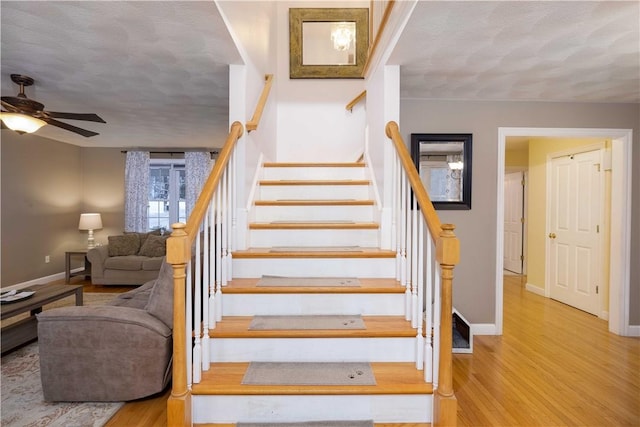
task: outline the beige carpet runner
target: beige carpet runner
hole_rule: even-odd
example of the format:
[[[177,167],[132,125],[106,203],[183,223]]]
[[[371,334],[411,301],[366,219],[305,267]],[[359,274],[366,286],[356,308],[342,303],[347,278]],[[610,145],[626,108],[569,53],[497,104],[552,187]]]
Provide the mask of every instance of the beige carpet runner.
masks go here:
[[[370,364],[366,362],[287,362],[251,362],[242,380],[242,384],[251,385],[334,385],[338,386],[349,385],[375,385],[376,381]]]
[[[298,315],[288,316],[266,315],[254,316],[248,330],[333,330],[356,329],[366,329],[363,319],[360,315]]]
[[[235,425],[238,427],[373,427],[374,425],[373,420],[350,420],[348,421],[313,421],[303,422],[281,423],[254,423],[240,422]]]
[[[257,282],[256,286],[277,287],[349,287],[357,287],[361,286],[360,282],[357,278],[337,277],[289,277],[267,276],[262,276],[260,280]]]

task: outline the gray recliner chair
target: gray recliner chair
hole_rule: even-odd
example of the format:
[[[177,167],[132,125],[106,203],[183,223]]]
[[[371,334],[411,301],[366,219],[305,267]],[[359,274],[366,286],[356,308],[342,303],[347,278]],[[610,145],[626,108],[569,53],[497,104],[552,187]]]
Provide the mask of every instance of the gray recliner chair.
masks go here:
[[[165,389],[171,377],[172,354],[173,300],[173,271],[171,265],[164,261],[158,278],[119,296],[105,305],[97,306],[63,307],[45,311],[38,315],[38,332],[41,378],[45,401],[129,401],[159,393]]]

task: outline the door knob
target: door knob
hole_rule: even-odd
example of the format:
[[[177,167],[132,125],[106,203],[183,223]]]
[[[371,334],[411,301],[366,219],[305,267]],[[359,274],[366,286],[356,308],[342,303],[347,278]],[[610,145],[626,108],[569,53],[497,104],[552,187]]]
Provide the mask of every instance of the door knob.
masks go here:
[[[554,233],[550,233],[549,236],[549,238],[555,239],[556,238],[556,234]]]

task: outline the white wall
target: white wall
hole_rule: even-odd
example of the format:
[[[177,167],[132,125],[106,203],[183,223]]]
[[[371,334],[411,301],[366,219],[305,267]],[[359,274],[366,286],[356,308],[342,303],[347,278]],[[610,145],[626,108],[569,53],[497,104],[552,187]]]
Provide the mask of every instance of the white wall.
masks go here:
[[[355,109],[351,114],[345,108],[346,104],[364,90],[364,80],[358,79],[289,79],[289,8],[338,7],[346,7],[344,2],[307,1],[303,2],[283,2],[277,3],[277,93],[278,104],[277,111],[277,161],[344,161],[350,159],[356,160],[364,151],[364,111]],[[347,7],[369,7],[369,1],[350,1]]]

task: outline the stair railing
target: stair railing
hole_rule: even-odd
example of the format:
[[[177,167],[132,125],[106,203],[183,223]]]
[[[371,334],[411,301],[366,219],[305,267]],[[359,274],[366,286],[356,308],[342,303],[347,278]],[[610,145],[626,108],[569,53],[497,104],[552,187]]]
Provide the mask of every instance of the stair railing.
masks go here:
[[[451,224],[442,224],[431,201],[399,131],[397,123],[391,121],[386,126],[386,134],[395,146],[394,173],[394,201],[393,218],[396,242],[397,278],[406,288],[406,318],[416,330],[416,368],[424,369],[425,381],[433,383],[435,388],[433,415],[433,425],[445,426],[455,426],[457,418],[457,405],[452,383],[452,297],[453,269],[459,261],[459,242],[453,231],[455,227]]]
[[[173,266],[174,291],[172,391],[167,404],[168,426],[191,425],[191,384],[200,382],[202,371],[209,369],[209,329],[213,329],[221,318],[221,289],[231,277],[232,225],[234,221],[234,184],[236,158],[235,151],[237,142],[244,132],[241,122],[234,122],[224,145],[186,223],[172,223],[173,232],[167,241],[167,262]]]
[[[257,129],[260,121],[268,98],[271,88],[273,81],[273,74],[266,74],[265,77],[265,84],[262,91],[260,96],[255,110],[251,120],[246,123],[246,128],[248,132],[250,132]]]

